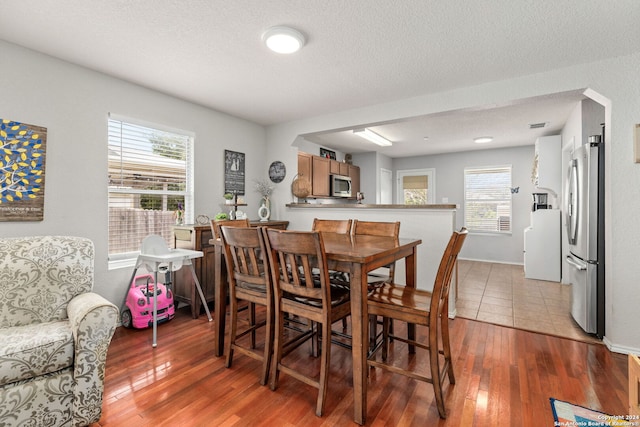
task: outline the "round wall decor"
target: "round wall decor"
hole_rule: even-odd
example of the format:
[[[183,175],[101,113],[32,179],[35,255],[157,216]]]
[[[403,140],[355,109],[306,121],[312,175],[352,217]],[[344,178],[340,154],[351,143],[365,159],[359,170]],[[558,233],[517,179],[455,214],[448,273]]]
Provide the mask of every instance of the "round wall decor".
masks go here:
[[[286,173],[286,168],[284,164],[280,161],[275,161],[270,164],[269,170],[269,177],[272,182],[277,183],[282,182],[285,177]]]

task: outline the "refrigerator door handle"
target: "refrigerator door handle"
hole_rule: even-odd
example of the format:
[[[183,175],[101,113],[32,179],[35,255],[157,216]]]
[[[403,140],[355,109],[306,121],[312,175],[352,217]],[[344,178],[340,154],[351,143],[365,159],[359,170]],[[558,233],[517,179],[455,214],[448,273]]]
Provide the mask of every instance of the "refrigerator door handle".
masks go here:
[[[571,265],[577,269],[582,271],[587,269],[587,264],[578,262],[571,256],[567,256],[566,259],[567,262]]]

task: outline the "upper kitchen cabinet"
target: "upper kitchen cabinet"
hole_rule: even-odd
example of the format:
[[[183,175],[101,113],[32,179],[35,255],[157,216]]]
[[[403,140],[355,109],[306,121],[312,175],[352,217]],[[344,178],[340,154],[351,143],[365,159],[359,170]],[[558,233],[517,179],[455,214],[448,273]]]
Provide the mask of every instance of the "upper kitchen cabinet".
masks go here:
[[[328,197],[330,194],[330,159],[318,156],[312,156],[312,196],[321,196]]]
[[[352,189],[351,193],[353,197],[354,195],[355,197],[356,193],[360,191],[360,168],[357,166],[349,164],[347,164],[348,168],[348,172],[347,176],[351,177]]]
[[[346,176],[351,178],[352,188],[351,195],[355,198],[356,192],[360,191],[360,168],[354,165],[319,156],[312,155],[304,152],[298,152],[298,177],[308,180],[311,190],[309,197],[330,197],[330,175],[339,175]]]
[[[538,188],[551,191],[555,197],[560,195],[562,188],[562,169],[561,165],[562,159],[562,147],[560,134],[555,136],[539,137],[535,143],[535,155],[533,175],[533,183]]]
[[[348,164],[343,162],[339,162],[335,160],[330,160],[330,172],[332,175],[336,175],[349,176],[349,166]]]
[[[311,189],[312,177],[312,155],[302,152],[298,152],[298,178],[303,179],[308,182],[307,188]]]

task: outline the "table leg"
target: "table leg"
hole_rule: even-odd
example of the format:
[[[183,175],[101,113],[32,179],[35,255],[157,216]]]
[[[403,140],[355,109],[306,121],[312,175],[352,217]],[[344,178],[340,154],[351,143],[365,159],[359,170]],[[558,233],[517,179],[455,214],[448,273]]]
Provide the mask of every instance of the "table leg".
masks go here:
[[[417,269],[416,258],[416,254],[417,248],[414,246],[412,251],[410,255],[405,258],[405,270],[406,276],[405,280],[406,286],[415,288],[416,286]],[[408,322],[407,327],[407,336],[409,340],[415,341],[416,331],[416,325]],[[410,354],[415,353],[415,345],[409,345],[408,348]]]
[[[353,263],[351,269],[351,280],[350,287],[352,331],[353,384],[354,404],[354,421],[360,425],[364,425],[366,421],[367,395],[367,362],[368,344],[369,340],[368,336],[369,328],[367,302],[367,277],[361,264]]]
[[[214,352],[215,356],[219,357],[223,355],[224,347],[225,322],[226,318],[226,302],[227,294],[226,277],[223,271],[222,254],[222,246],[216,244],[214,254],[214,294],[215,292],[214,301],[215,332],[214,343]]]

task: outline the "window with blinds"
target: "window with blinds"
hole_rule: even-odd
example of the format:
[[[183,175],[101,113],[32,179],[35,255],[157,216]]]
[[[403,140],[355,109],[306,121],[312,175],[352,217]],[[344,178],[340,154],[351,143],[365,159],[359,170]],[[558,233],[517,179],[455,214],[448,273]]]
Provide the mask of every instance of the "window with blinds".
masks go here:
[[[408,175],[402,177],[402,184],[404,204],[413,205],[419,205],[426,204],[428,199],[428,175]]]
[[[397,199],[399,204],[414,205],[421,205],[435,203],[435,169],[429,168],[424,169],[397,170]]]
[[[109,235],[109,260],[114,261],[135,257],[140,248],[142,239],[151,233],[161,235],[170,246],[173,226],[179,215],[185,221],[193,220],[193,135],[183,131],[161,129],[144,125],[125,119],[119,119],[111,115],[108,121],[108,197]]]
[[[466,168],[464,172],[465,176],[464,182],[465,188],[465,209],[464,213],[465,227],[471,231],[491,233],[506,233],[511,232],[512,203],[511,188],[511,166],[500,166],[498,167],[488,167]]]

